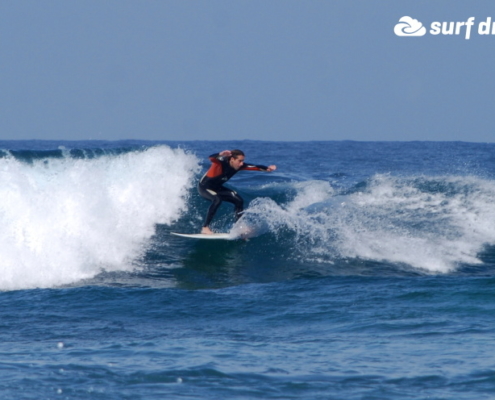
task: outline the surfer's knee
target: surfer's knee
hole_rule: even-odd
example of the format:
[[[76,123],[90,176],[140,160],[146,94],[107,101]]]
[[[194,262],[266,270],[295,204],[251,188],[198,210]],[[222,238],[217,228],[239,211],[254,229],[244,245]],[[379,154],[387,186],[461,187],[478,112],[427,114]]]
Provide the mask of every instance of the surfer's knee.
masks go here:
[[[232,193],[233,199],[234,197],[234,203],[237,205],[235,206],[242,209],[244,204],[244,200],[243,199],[237,192],[233,191]]]

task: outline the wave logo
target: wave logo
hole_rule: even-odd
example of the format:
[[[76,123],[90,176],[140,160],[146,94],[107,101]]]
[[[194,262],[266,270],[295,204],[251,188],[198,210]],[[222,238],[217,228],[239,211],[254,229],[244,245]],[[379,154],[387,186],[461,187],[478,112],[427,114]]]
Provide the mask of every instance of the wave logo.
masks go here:
[[[426,29],[421,22],[408,16],[404,16],[398,21],[400,22],[395,25],[394,32],[397,36],[424,36],[426,33]]]

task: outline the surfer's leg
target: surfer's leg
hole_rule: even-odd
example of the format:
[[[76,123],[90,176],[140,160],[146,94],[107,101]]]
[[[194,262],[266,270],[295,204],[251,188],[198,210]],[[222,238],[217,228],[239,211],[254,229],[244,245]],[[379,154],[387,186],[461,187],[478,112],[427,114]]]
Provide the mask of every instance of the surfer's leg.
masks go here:
[[[218,208],[222,202],[221,197],[214,191],[209,189],[205,189],[198,185],[198,191],[201,196],[208,200],[212,202],[207,212],[204,224],[203,223],[203,228],[207,228],[210,224]]]
[[[229,189],[225,189],[224,191],[218,193],[218,195],[223,199],[221,200],[229,202],[233,204],[234,204],[235,210],[234,209],[235,215],[235,221],[236,221],[242,216],[244,208],[244,202],[242,198],[238,193],[234,191]]]
[[[240,219],[243,214],[244,210],[244,202],[242,198],[238,194],[234,192],[235,194],[235,219],[236,222]]]

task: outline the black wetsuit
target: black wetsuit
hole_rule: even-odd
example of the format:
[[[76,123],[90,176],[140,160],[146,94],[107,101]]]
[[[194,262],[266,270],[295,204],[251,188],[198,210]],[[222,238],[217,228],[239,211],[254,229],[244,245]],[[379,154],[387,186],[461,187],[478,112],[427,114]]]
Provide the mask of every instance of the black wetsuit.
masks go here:
[[[234,204],[235,208],[235,218],[236,222],[241,217],[244,207],[244,201],[236,192],[223,186],[228,180],[238,172],[242,170],[248,170],[267,171],[267,166],[255,165],[244,163],[239,170],[232,168],[229,163],[230,157],[223,157],[216,153],[209,157],[212,165],[205,175],[201,179],[198,184],[198,191],[201,196],[212,202],[211,206],[209,207],[203,227],[208,227],[222,201],[226,201]]]

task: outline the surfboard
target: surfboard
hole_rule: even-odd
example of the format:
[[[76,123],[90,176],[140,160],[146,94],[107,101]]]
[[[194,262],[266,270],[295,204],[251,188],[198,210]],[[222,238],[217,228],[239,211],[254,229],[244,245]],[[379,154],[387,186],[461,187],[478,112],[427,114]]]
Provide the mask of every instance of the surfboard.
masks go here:
[[[178,236],[186,238],[200,239],[221,240],[233,240],[236,238],[231,235],[232,234],[226,233],[222,233],[204,234],[198,233],[200,234],[190,234],[171,232],[172,235]]]

